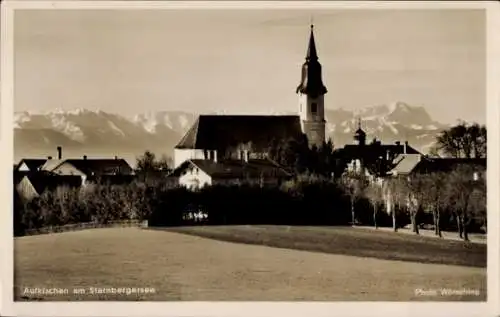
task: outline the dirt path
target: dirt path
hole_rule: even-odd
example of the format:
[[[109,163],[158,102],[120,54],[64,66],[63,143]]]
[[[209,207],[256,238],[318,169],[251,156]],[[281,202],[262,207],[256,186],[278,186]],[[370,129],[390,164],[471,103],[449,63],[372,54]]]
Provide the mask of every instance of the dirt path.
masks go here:
[[[393,261],[342,255],[326,254],[224,242],[170,232],[124,228],[120,229],[101,229],[19,238],[15,238],[15,274],[16,298],[20,299],[25,288],[44,287],[56,287],[68,289],[69,295],[30,295],[29,298],[42,298],[46,300],[94,300],[98,299],[127,300],[257,300],[265,301],[284,300],[364,300],[383,300],[396,301],[419,300],[486,300],[486,269],[480,268]],[[77,296],[71,294],[75,287],[86,289],[90,287],[153,287],[156,292],[151,295],[112,295],[102,296],[86,294]],[[480,295],[429,296],[431,291],[438,291],[445,288],[466,292],[470,290],[480,291]],[[428,296],[416,294],[419,289],[426,292]]]

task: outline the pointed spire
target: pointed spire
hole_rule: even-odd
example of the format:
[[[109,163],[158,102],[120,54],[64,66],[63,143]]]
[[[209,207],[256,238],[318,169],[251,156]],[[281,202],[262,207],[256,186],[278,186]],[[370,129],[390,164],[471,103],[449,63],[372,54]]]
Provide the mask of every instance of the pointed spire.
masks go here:
[[[311,26],[310,36],[308,48],[306,58],[307,61],[312,60],[316,60],[318,59],[315,42],[314,38],[314,34],[313,29],[314,31],[314,26],[312,23]]]

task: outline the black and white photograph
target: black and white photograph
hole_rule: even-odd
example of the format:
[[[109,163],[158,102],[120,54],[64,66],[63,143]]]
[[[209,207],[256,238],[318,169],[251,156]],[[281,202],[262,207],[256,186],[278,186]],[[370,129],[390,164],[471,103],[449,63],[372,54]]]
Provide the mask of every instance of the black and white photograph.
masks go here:
[[[488,129],[498,122],[488,103],[487,10],[480,7],[376,8],[376,1],[361,7],[279,6],[200,6],[169,8],[140,6],[141,2],[94,8],[88,0],[83,8],[53,5],[39,5],[13,10],[11,31],[10,62],[12,113],[2,112],[3,136],[2,151],[11,144],[1,162],[8,167],[10,187],[5,190],[5,200],[10,200],[6,225],[12,238],[12,302],[18,303],[105,302],[468,302],[487,304],[490,300],[488,245],[492,231],[498,231],[498,224],[487,216],[490,205],[487,157],[498,142]]]

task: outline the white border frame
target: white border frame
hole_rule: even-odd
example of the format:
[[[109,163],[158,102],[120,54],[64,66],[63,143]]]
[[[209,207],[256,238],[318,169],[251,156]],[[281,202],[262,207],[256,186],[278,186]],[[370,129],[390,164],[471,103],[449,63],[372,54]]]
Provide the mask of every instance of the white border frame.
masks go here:
[[[274,1],[270,2],[264,1],[159,1],[155,2],[145,1],[10,1],[2,1],[1,22],[1,127],[0,135],[3,161],[0,167],[1,194],[3,198],[2,211],[0,215],[1,234],[0,247],[1,289],[0,314],[8,316],[20,315],[35,316],[207,316],[273,316],[282,314],[288,316],[330,316],[336,314],[344,316],[402,316],[494,316],[500,314],[499,267],[500,241],[498,232],[499,224],[499,159],[500,131],[499,126],[500,88],[500,4],[496,2],[470,1],[459,2],[451,1],[434,2],[416,1],[412,2],[338,1]],[[13,22],[15,10],[33,9],[161,9],[228,9],[360,9],[485,9],[487,13],[487,82],[488,174],[488,220],[490,229],[488,233],[487,288],[487,303],[467,303],[463,302],[443,303],[409,302],[167,302],[47,302],[41,303],[27,302],[13,302],[13,258],[12,197],[13,127]]]

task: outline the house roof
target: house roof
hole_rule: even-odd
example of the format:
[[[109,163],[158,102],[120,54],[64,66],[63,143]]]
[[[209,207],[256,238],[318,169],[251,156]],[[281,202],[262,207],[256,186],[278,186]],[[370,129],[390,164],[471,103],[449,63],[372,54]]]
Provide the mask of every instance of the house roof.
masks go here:
[[[340,149],[336,150],[337,154],[347,158],[357,158],[369,155],[370,156],[384,156],[388,151],[392,154],[404,154],[405,150],[405,144],[376,144],[369,144],[363,145],[349,144]],[[406,147],[406,154],[422,154],[419,152],[411,146],[407,144]]]
[[[423,157],[419,154],[399,154],[395,159],[394,161],[396,165],[389,173],[390,174],[407,174],[412,172],[419,163]]]
[[[23,164],[24,163],[30,170],[31,171],[35,171],[44,164],[47,160],[48,159],[22,159],[16,167],[16,169],[19,169]]]
[[[475,166],[483,168],[486,168],[486,158],[431,158],[420,161],[413,170],[413,172],[418,173],[446,172],[452,171],[455,168],[460,165],[464,165]]]
[[[46,190],[52,190],[62,186],[67,186],[73,188],[80,186],[82,180],[80,176],[55,175],[50,173],[40,172],[42,173],[30,174],[25,176],[29,181],[35,189],[38,194],[42,194]]]
[[[263,150],[269,147],[271,140],[276,139],[287,139],[300,137],[302,133],[299,116],[292,115],[286,116],[269,116],[247,115],[200,115],[175,148],[180,149],[211,149],[224,150],[238,145],[242,143],[251,143],[254,150]]]
[[[198,168],[207,174],[214,178],[236,178],[243,179],[249,177],[249,178],[270,177],[287,177],[292,175],[277,164],[267,159],[251,159],[247,162],[240,160],[227,160],[216,162],[209,160],[193,159],[185,162],[172,172],[171,176],[177,177],[182,175],[183,171],[190,166]]]
[[[34,172],[22,171],[14,171],[13,174],[13,181],[14,185],[17,185],[24,177],[24,176],[28,175]]]
[[[112,174],[116,173],[131,174],[132,169],[128,163],[123,159],[68,159],[61,162],[57,166],[52,169],[53,170],[59,166],[63,163],[68,163],[72,165],[77,169],[87,175],[102,174]]]
[[[52,159],[48,159],[50,160],[46,160],[46,161],[40,168],[40,170],[44,171],[48,171],[50,172],[52,171],[65,161],[66,160]]]

